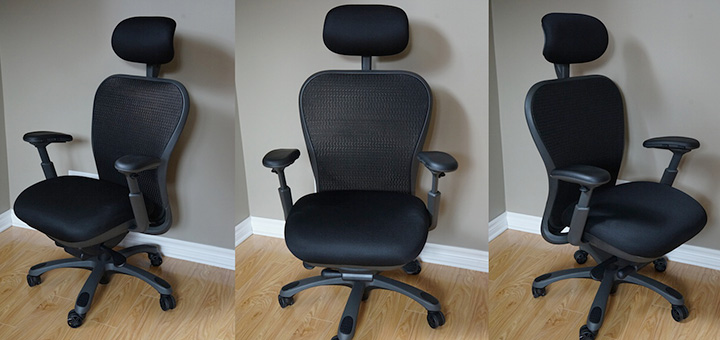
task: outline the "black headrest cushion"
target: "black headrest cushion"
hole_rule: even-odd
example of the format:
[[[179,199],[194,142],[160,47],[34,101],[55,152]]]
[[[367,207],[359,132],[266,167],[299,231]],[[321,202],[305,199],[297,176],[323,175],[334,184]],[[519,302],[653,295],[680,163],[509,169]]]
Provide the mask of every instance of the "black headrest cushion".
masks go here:
[[[113,33],[112,38],[112,47],[116,54],[121,58],[128,61],[150,64],[164,64],[170,62],[174,56],[173,40],[176,24],[173,19],[164,17],[133,17],[124,20],[118,24]]]
[[[542,19],[542,25],[545,35],[545,42],[543,53],[547,61],[557,64],[567,64],[580,63],[592,61],[600,57],[605,51],[608,45],[608,33],[606,28],[602,22],[594,17],[582,14],[558,13],[552,13],[545,15]]]
[[[324,25],[323,38],[325,45],[333,52],[345,55],[370,56],[383,56],[401,53],[406,48],[409,38],[409,29],[407,16],[403,10],[397,7],[382,5],[344,5],[332,9],[327,14]]]

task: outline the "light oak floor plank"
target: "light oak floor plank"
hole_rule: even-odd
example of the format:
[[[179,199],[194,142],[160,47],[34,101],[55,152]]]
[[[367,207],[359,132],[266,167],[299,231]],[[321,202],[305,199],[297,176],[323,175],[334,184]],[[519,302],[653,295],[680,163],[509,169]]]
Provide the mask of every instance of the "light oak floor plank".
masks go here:
[[[76,296],[90,273],[85,269],[56,269],[42,275],[42,282],[39,286],[29,287],[26,282],[27,271],[32,265],[46,261],[70,257],[52,241],[37,231],[14,227],[0,233],[0,339],[79,339],[232,339],[234,335],[233,301],[234,285],[232,271],[166,257],[161,267],[150,267],[147,257],[139,254],[129,258],[128,262],[162,277],[172,285],[177,302],[176,309],[163,313],[159,305],[159,294],[141,280],[120,274],[113,275],[109,284],[98,286],[91,308],[82,326],[73,330],[66,323],[67,312],[74,307]]]
[[[554,283],[547,287],[547,296],[535,299],[531,295],[531,284],[534,278],[548,272],[563,269],[595,265],[591,258],[585,265],[578,265],[572,257],[576,248],[570,245],[553,245],[544,241],[541,236],[508,229],[490,243],[490,283],[489,300],[490,338],[495,340],[532,339],[577,339],[579,327],[586,323],[587,315],[599,285],[598,281],[578,279],[566,280]],[[684,264],[669,262],[667,272],[658,273],[650,266],[642,269],[641,273],[669,285],[682,293],[690,312],[689,318],[680,323],[674,321],[670,312],[670,304],[658,295],[646,288],[629,284],[620,285],[618,291],[610,297],[604,322],[597,339],[656,339],[718,339],[718,321],[720,317],[720,271],[712,270]]]
[[[279,306],[277,298],[281,286],[298,279],[319,275],[321,269],[305,270],[302,263],[288,251],[282,239],[253,235],[236,248],[236,282],[235,295],[236,339],[297,339],[328,340],[336,334],[339,321],[350,291],[347,287],[317,287],[303,291],[295,296],[295,304],[284,309]],[[422,339],[435,340],[488,340],[487,311],[487,296],[488,274],[480,272],[424,263],[422,271],[418,276],[407,275],[400,270],[385,272],[384,275],[420,288],[437,297],[441,302],[447,321],[445,325],[434,330],[429,327],[426,320],[427,313],[420,305],[398,293],[375,289],[361,306],[354,340]]]

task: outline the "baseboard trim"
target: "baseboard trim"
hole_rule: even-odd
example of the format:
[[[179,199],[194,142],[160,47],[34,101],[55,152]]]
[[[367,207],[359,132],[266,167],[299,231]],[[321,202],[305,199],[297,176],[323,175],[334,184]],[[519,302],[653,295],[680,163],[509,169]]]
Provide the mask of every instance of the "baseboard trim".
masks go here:
[[[252,226],[250,216],[240,223],[235,227],[235,248],[253,234]]]
[[[154,244],[159,245],[164,256],[197,263],[218,267],[226,269],[234,270],[235,266],[235,260],[234,249],[230,249],[214,246],[174,239],[157,235],[151,235],[139,233],[129,233],[119,246],[126,247],[142,244]],[[27,224],[22,221],[10,210],[12,225],[17,227],[31,229]],[[4,214],[0,216],[1,222]]]
[[[458,247],[427,243],[424,248],[419,257],[424,262],[437,264],[478,271],[488,272],[489,266],[489,259],[488,252],[479,250]],[[253,234],[278,238],[284,238],[284,221],[275,219],[263,218],[253,216],[249,218]],[[242,242],[235,239],[238,244]]]
[[[493,219],[489,224],[488,232],[489,236],[489,241],[491,241],[508,229],[508,225],[507,212],[505,212]]]
[[[1,232],[8,229],[12,226],[12,220],[13,214],[12,210],[8,210],[1,214],[0,215],[0,232]]]
[[[671,262],[683,263],[715,270],[720,270],[720,250],[718,250],[690,245],[682,245],[666,255]],[[540,234],[541,217],[510,212],[506,212],[507,223],[508,229],[536,234]]]

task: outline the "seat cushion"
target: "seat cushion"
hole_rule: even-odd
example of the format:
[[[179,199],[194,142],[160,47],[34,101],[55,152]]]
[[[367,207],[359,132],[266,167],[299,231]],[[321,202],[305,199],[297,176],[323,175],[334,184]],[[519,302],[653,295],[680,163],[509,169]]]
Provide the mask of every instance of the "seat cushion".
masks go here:
[[[84,177],[72,176],[62,176],[38,182],[25,190],[19,195],[14,204],[14,212],[22,220],[30,226],[44,233],[54,239],[69,242],[81,242],[90,240],[134,218],[128,197],[128,191],[126,187],[109,182]]]
[[[291,209],[285,225],[285,237],[288,248],[297,258],[310,263],[343,266],[396,266],[403,265],[415,259],[423,248],[426,241],[431,220],[428,212],[422,200],[410,194],[376,191],[326,191],[305,196],[299,199]]]
[[[632,182],[594,192],[590,204],[590,209],[584,236],[592,245],[594,240],[598,240],[628,254],[648,258],[659,258],[686,242],[702,230],[707,220],[706,212],[699,203],[685,193],[670,186],[652,182]],[[601,250],[603,245],[597,245]]]

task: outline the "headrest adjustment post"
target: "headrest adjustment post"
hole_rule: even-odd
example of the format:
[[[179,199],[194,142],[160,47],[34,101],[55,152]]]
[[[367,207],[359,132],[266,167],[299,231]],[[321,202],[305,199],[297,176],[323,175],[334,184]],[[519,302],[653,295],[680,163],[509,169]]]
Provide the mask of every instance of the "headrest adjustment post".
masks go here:
[[[560,64],[556,63],[554,65],[555,67],[555,71],[558,78],[558,79],[562,79],[569,78],[570,76],[570,65],[568,64]]]
[[[372,57],[370,56],[362,56],[362,70],[371,70],[372,68]]]
[[[160,66],[162,65],[158,64],[147,64],[146,69],[146,76],[150,78],[156,78],[159,76]]]

